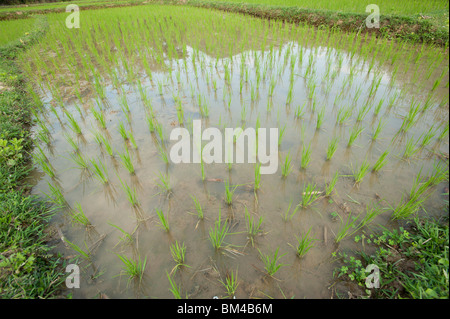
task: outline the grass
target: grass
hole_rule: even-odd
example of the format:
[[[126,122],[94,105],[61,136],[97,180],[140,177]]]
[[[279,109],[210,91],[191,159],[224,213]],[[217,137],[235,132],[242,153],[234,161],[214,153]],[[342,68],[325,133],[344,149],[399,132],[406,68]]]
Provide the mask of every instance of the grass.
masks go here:
[[[245,207],[244,215],[245,217],[246,223],[247,237],[250,241],[252,245],[253,248],[255,243],[255,238],[262,233],[261,226],[264,219],[264,218],[260,216],[258,220],[259,221],[255,221],[253,216],[248,212],[247,207]]]
[[[160,221],[158,225],[159,227],[167,232],[171,231],[170,230],[168,219],[164,216],[164,214],[161,209],[156,208],[156,212],[159,220]]]
[[[120,154],[119,155],[120,158],[123,165],[130,174],[133,175],[135,174],[135,169],[131,157],[127,148],[126,148],[124,153]]]
[[[145,257],[143,261],[139,255],[137,259],[138,260],[133,260],[125,256],[120,254],[116,254],[118,258],[122,261],[123,265],[123,268],[120,273],[119,276],[125,275],[128,276],[127,286],[127,288],[132,280],[136,280],[140,285],[143,279],[145,270],[147,263],[147,257]]]
[[[176,264],[172,270],[171,273],[182,267],[191,267],[186,264],[185,263],[185,259],[186,247],[184,243],[184,242],[180,245],[177,240],[175,243],[170,246],[170,250],[172,257],[176,263]]]
[[[229,233],[229,226],[227,221],[222,221],[221,218],[221,214],[219,210],[219,215],[218,219],[214,222],[214,227],[210,227],[209,234],[209,239],[214,249],[217,250],[221,249],[223,247],[225,238]]]
[[[301,206],[302,208],[306,208],[308,207],[320,197],[321,192],[317,190],[317,188],[316,184],[311,183],[307,183],[309,184],[303,186],[303,190],[301,202]]]
[[[306,147],[304,146],[302,150],[301,163],[301,167],[302,169],[306,169],[310,162],[311,158],[311,144],[310,144]]]
[[[225,200],[228,205],[232,205],[233,201],[233,199],[234,193],[239,185],[236,185],[233,187],[229,185],[229,180],[225,181]]]
[[[390,151],[391,150],[385,150],[380,156],[374,165],[372,169],[372,171],[377,172],[379,171],[386,165],[387,161],[386,157],[389,155]]]
[[[75,208],[71,213],[72,222],[75,224],[80,224],[86,227],[87,228],[92,226],[91,222],[89,220],[86,216],[80,204],[76,202],[75,207]]]
[[[359,184],[363,179],[368,172],[369,170],[370,165],[367,160],[364,160],[361,164],[359,168],[353,169],[353,166],[352,169],[352,173],[356,184]]]
[[[296,237],[298,243],[294,246],[290,244],[289,245],[295,249],[296,253],[296,254],[299,258],[303,258],[310,249],[314,247],[314,243],[315,239],[310,236],[311,227],[307,232],[300,237]]]
[[[355,126],[351,132],[350,135],[347,146],[350,147],[353,145],[356,140],[364,130],[365,129],[361,127]]]
[[[331,159],[335,153],[336,152],[339,141],[339,139],[338,137],[334,137],[329,143],[327,150],[327,155],[326,157],[327,161],[331,160]]]
[[[234,297],[236,291],[239,284],[237,277],[238,277],[238,272],[236,269],[236,272],[231,271],[231,273],[227,274],[225,280],[226,281],[219,280],[225,288],[229,297],[231,298]]]
[[[201,205],[198,200],[195,196],[191,195],[191,198],[194,202],[194,204],[198,219],[203,220],[204,218],[204,213]]]
[[[278,272],[280,268],[287,265],[279,263],[279,259],[285,255],[287,254],[284,254],[278,257],[279,248],[278,246],[273,255],[273,256],[266,254],[262,253],[258,248],[259,255],[260,253],[260,258],[264,264],[264,268],[267,274],[267,275],[272,276],[277,272]]]
[[[285,178],[287,177],[292,170],[290,154],[290,151],[286,156],[284,162],[282,166],[282,177]]]
[[[338,169],[335,173],[335,174],[330,182],[330,183],[327,184],[325,188],[325,196],[330,196],[332,193],[334,189],[336,184],[339,177],[339,173]]]

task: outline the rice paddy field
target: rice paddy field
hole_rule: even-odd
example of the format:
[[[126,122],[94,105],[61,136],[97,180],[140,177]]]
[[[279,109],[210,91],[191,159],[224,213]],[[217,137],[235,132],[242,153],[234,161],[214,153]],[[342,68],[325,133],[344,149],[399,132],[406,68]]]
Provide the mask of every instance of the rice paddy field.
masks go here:
[[[81,288],[72,290],[73,298],[95,298],[103,295],[112,298],[332,298],[346,283],[335,284],[334,271],[336,252],[361,248],[354,235],[369,234],[380,227],[398,228],[413,216],[442,216],[443,194],[448,193],[449,73],[448,47],[378,38],[368,33],[344,32],[331,28],[322,28],[186,6],[148,4],[141,6],[82,11],[80,29],[65,28],[66,13],[47,14],[49,29],[44,37],[19,57],[19,66],[24,70],[35,105],[33,171],[29,178],[33,194],[49,199],[60,208],[50,226],[57,238],[55,250],[70,258],[76,256],[81,269]],[[200,120],[203,129],[216,127],[223,133],[226,128],[278,128],[278,168],[275,174],[260,174],[260,163],[173,163],[169,153],[177,141],[170,138],[173,128],[187,128],[193,143],[193,120]],[[417,12],[440,1],[411,1],[408,10]],[[392,12],[399,10],[400,3],[388,1]],[[359,0],[348,4],[359,11]],[[202,141],[202,151],[208,152],[207,140]],[[329,2],[315,1],[319,8]],[[367,242],[364,248],[370,252],[373,247]]]

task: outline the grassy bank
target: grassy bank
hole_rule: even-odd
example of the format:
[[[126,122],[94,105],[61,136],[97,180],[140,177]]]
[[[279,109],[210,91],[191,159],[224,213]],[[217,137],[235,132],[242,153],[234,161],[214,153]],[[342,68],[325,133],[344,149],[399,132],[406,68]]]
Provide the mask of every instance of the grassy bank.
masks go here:
[[[18,54],[27,47],[31,45],[44,34],[46,27],[45,19],[37,19],[35,28],[19,40],[0,47],[0,223],[0,298],[48,298],[54,296],[60,284],[63,280],[62,269],[63,263],[58,257],[51,254],[47,242],[49,238],[46,232],[46,225],[54,210],[45,202],[29,195],[29,186],[25,183],[31,169],[30,152],[32,148],[32,141],[30,135],[32,101],[25,88],[25,83],[20,70],[17,66],[15,60]]]

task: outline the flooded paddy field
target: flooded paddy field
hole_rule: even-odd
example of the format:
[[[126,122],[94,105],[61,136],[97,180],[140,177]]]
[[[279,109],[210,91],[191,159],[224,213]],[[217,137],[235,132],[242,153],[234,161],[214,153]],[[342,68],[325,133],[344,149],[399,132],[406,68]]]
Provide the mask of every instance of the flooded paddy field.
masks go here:
[[[340,286],[334,284],[335,253],[360,247],[353,236],[371,233],[379,227],[397,227],[416,214],[440,216],[448,182],[448,49],[420,44],[380,39],[370,36],[266,20],[202,9],[151,5],[140,7],[85,11],[80,29],[65,28],[65,14],[49,15],[50,30],[44,39],[21,57],[21,66],[34,85],[30,89],[40,110],[36,113],[33,193],[48,197],[61,208],[51,223],[57,242],[56,250],[67,256],[80,255],[81,288],[73,290],[73,298],[93,298],[105,295],[112,298],[171,298],[178,295],[190,298],[331,298]],[[220,163],[174,163],[170,151],[179,141],[170,137],[175,128],[186,128],[193,146],[194,124],[199,119],[202,130],[217,127],[224,137],[226,128],[277,128],[277,171],[273,174],[259,174],[262,164],[226,160],[224,148]],[[208,139],[204,135],[201,146],[208,151]],[[237,141],[232,146],[249,148],[250,142],[240,145]],[[267,154],[270,138],[267,133]]]

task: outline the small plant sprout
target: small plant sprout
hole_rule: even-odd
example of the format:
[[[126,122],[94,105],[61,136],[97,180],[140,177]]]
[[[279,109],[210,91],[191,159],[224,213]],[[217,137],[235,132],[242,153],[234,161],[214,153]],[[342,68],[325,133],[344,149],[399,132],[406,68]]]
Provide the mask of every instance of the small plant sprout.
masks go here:
[[[172,279],[169,273],[166,272],[167,277],[171,286],[171,290],[170,288],[169,290],[173,295],[175,299],[181,299],[181,292],[179,288],[176,284]]]
[[[285,178],[287,177],[292,170],[290,155],[290,152],[286,155],[284,163],[282,167],[282,177]]]
[[[360,167],[354,170],[352,167],[352,173],[356,184],[358,184],[362,181],[364,177],[367,173],[369,169],[370,165],[367,161],[368,160],[364,160]]]
[[[253,248],[255,239],[258,235],[262,233],[261,226],[264,218],[260,216],[257,222],[255,221],[253,216],[248,212],[247,207],[245,207],[245,213],[244,211],[246,221],[247,231],[247,237],[250,241],[252,245]]]
[[[331,160],[331,159],[335,153],[336,152],[339,141],[339,139],[338,137],[334,137],[329,143],[327,150],[327,161]]]
[[[364,128],[359,127],[355,126],[351,132],[348,143],[348,147],[351,147],[355,141],[364,130]]]
[[[133,162],[127,148],[125,148],[125,153],[121,154],[119,154],[121,161],[123,165],[130,174],[133,175],[135,174],[135,169],[133,163]]]
[[[156,208],[156,212],[160,222],[158,225],[161,228],[167,232],[169,232],[170,228],[169,229],[169,224],[168,220],[164,215],[164,214],[161,209]]]
[[[261,184],[261,176],[260,169],[261,165],[260,163],[256,163],[254,170],[254,190],[256,191],[260,188]]]
[[[311,144],[310,144],[306,147],[307,146],[303,146],[301,160],[301,167],[302,169],[306,169],[309,164],[309,163],[311,159]]]
[[[176,263],[176,264],[173,269],[172,268],[171,274],[175,271],[182,267],[191,267],[185,264],[185,258],[186,248],[184,242],[180,245],[177,240],[175,243],[170,246],[170,250],[172,257]]]
[[[331,195],[334,189],[336,184],[339,177],[339,171],[336,171],[336,172],[333,178],[325,187],[325,196],[327,196],[327,197]]]
[[[299,258],[303,258],[309,250],[313,247],[314,247],[314,244],[313,244],[316,239],[314,239],[311,235],[310,237],[311,227],[307,232],[300,237],[296,237],[298,243],[294,246],[290,244],[289,245],[295,249],[296,253]]]
[[[234,193],[236,190],[238,186],[238,185],[233,186],[235,187],[230,186],[228,179],[226,182],[225,180],[225,200],[228,205],[232,205],[233,201],[233,197]]]
[[[132,260],[125,256],[120,254],[116,254],[118,258],[122,261],[123,264],[123,268],[118,276],[127,275],[128,277],[127,286],[127,288],[132,280],[136,280],[140,285],[142,281],[147,263],[147,257],[145,257],[143,261],[142,261],[140,256],[138,256],[137,260]]]
[[[204,213],[201,205],[198,200],[195,196],[191,195],[191,198],[194,202],[194,204],[198,219],[203,220],[204,218]]]
[[[127,199],[133,207],[139,206],[140,204],[138,199],[137,194],[135,187],[131,188],[127,183],[122,181],[119,176],[119,179],[123,189],[124,190],[127,197]]]
[[[376,163],[374,164],[373,169],[372,167],[373,172],[377,172],[381,170],[381,168],[383,168],[387,162],[386,156],[387,158],[388,154],[389,156],[390,150],[385,150],[380,156]]]
[[[219,215],[218,219],[214,222],[214,227],[210,227],[209,234],[209,239],[214,249],[217,250],[221,249],[223,246],[225,238],[228,234],[229,226],[227,221],[222,221],[221,218],[221,212],[219,209]]]
[[[285,255],[285,254],[278,256],[279,248],[278,246],[277,248],[272,256],[264,254],[258,249],[259,254],[261,259],[264,264],[265,268],[266,271],[269,276],[273,276],[280,268],[287,265],[279,263],[279,259]]]
[[[101,160],[97,160],[91,159],[91,163],[93,168],[93,171],[98,180],[104,184],[108,184],[109,181],[108,176],[107,169],[105,165]]]
[[[238,272],[237,269],[235,273],[232,272],[226,275],[225,281],[220,280],[220,283],[226,288],[228,296],[229,297],[231,298],[234,297],[236,291],[239,284],[237,279],[238,275]]]
[[[158,187],[164,192],[168,194],[172,193],[172,189],[170,185],[170,176],[167,174],[162,174],[160,171],[159,174],[159,179],[160,183],[157,183]]]
[[[301,205],[302,208],[306,208],[319,198],[322,193],[322,192],[317,190],[317,186],[314,184],[310,183],[305,186],[304,184],[302,196]]]
[[[75,204],[75,209],[71,211],[71,218],[73,223],[75,224],[79,224],[85,226],[88,230],[88,228],[93,227],[89,220],[86,216],[80,204],[78,203]]]

